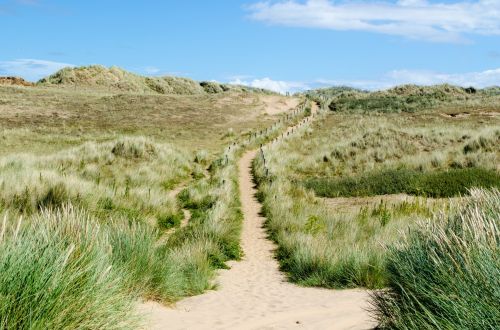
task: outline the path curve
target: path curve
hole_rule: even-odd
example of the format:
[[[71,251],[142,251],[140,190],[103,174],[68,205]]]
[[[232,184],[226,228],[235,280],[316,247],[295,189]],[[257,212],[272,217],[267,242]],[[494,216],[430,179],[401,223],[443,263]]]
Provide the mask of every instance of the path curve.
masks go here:
[[[230,270],[220,270],[218,278],[219,288],[201,295],[187,298],[177,303],[176,308],[169,308],[154,302],[147,302],[141,306],[141,311],[147,315],[148,319],[147,329],[302,329],[369,329],[375,326],[366,310],[369,306],[368,301],[368,292],[364,290],[332,290],[316,288],[305,288],[289,283],[279,269],[278,263],[273,257],[274,243],[269,240],[263,227],[265,219],[260,215],[261,206],[255,197],[256,191],[252,180],[251,165],[257,151],[250,151],[245,153],[239,162],[239,187],[244,219],[242,231],[242,247],[245,254],[243,260],[236,262],[229,262]]]

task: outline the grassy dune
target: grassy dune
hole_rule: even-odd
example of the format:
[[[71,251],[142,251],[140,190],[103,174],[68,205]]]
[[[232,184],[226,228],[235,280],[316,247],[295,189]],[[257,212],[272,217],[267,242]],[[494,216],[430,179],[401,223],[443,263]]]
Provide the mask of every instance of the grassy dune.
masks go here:
[[[50,76],[40,80],[36,85],[41,86],[94,91],[112,91],[126,93],[188,95],[216,94],[230,91],[237,92],[243,92],[273,94],[272,92],[262,89],[243,86],[225,84],[214,82],[200,82],[187,78],[170,76],[158,77],[148,77],[135,74],[122,69],[118,67],[112,67],[108,68],[98,65],[81,67],[69,67],[62,69]]]
[[[0,87],[3,140],[0,157],[0,213],[5,219],[0,228],[0,269],[0,328],[97,328],[136,329],[141,321],[133,311],[138,299],[151,299],[168,304],[184,297],[201,293],[211,288],[216,269],[224,267],[227,260],[240,258],[239,234],[242,217],[239,204],[236,161],[243,148],[254,147],[285,128],[285,120],[281,114],[264,114],[262,94],[230,91],[203,95],[159,95],[130,92],[120,94],[99,90],[46,87]],[[193,217],[185,227],[177,228],[183,215],[182,208],[190,209]],[[169,193],[180,184],[188,186],[177,198]]]
[[[456,113],[474,111],[481,109],[499,109],[500,88],[494,87],[484,89],[466,88],[444,84],[432,86],[404,85],[381,91],[369,92],[347,87],[340,87],[328,88],[310,91],[304,94],[332,110],[340,112],[371,113],[375,112],[384,113],[410,113],[427,111],[438,108]]]
[[[80,145],[85,142],[106,142],[125,136],[145,136],[161,143],[172,143],[193,152],[204,149],[212,153],[221,151],[225,145],[237,138],[248,135],[250,131],[256,131],[268,126],[281,115],[269,115],[264,109],[264,98],[269,97],[278,97],[264,94],[232,91],[215,94],[190,95],[133,93],[101,90],[86,90],[40,86],[32,87],[6,86],[0,86],[0,154],[26,152],[43,154],[58,151],[64,148]]]
[[[475,190],[468,196],[471,187],[499,188],[500,140],[497,89],[470,90],[449,86],[422,88],[408,85],[383,92],[369,93],[345,88],[309,93],[309,97],[325,106],[314,123],[303,125],[295,135],[276,141],[286,128],[312,112],[305,102],[293,115],[265,112],[267,92],[174,78],[145,78],[114,68],[90,67],[64,70],[32,86],[0,86],[0,268],[0,328],[40,329],[45,328],[136,329],[142,321],[133,312],[138,299],[151,299],[167,304],[212,288],[217,268],[225,268],[227,261],[241,258],[240,235],[242,217],[238,195],[237,160],[244,151],[270,142],[254,161],[253,168],[271,239],[278,243],[277,257],[292,281],[309,286],[386,288],[373,296],[375,313],[382,325],[389,328],[451,327],[487,328],[499,318],[495,310],[490,307],[497,297],[498,190]],[[193,216],[185,226],[179,226],[185,209]],[[173,188],[185,187],[176,197],[172,194]],[[485,299],[471,291],[479,287]],[[415,278],[421,269],[429,276]],[[286,102],[275,95],[272,102]]]
[[[471,187],[498,187],[500,183],[498,171],[499,157],[499,120],[479,110],[466,117],[455,118],[443,115],[447,110],[439,107],[419,114],[382,114],[376,111],[372,114],[340,113],[329,113],[310,127],[302,129],[301,136],[276,144],[265,150],[265,165],[262,158],[257,159],[254,166],[271,236],[278,244],[278,258],[292,280],[305,285],[332,287],[357,287],[382,288],[388,283],[389,275],[387,268],[388,248],[394,244],[404,242],[405,238],[401,233],[413,228],[421,221],[433,222],[433,214],[449,211],[449,200],[428,197],[453,197],[466,194]],[[380,196],[379,202],[341,212],[328,201],[317,197],[315,193],[319,196],[356,196],[360,200],[368,196],[405,193],[422,196],[418,198],[407,197],[397,202],[387,202],[388,197]]]

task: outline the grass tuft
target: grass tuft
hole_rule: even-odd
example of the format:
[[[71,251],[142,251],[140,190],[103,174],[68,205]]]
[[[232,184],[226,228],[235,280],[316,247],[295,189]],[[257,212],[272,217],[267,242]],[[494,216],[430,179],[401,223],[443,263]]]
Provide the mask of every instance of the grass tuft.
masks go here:
[[[471,190],[472,199],[448,217],[441,216],[438,220],[427,224],[410,233],[408,242],[402,246],[392,248],[387,258],[388,289],[373,294],[374,313],[380,323],[381,328],[394,329],[494,329],[498,327],[500,316],[498,305],[500,298],[500,191]]]

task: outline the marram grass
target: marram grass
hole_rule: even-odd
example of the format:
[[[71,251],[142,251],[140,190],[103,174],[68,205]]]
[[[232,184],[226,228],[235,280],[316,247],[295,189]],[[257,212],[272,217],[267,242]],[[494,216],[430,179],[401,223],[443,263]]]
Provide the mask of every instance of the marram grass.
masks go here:
[[[393,329],[498,329],[500,321],[500,192],[496,190],[476,190],[471,190],[471,198],[469,202],[461,206],[450,217],[442,216],[436,221],[423,225],[418,229],[410,232],[407,244],[392,247],[387,257],[388,289],[379,291],[373,295],[374,313],[378,319],[382,328]]]
[[[132,297],[125,289],[120,271],[113,267],[109,246],[104,231],[84,212],[78,211],[71,207],[66,207],[59,212],[44,211],[31,219],[15,220],[5,216],[1,229],[0,242],[0,329],[134,329],[137,325],[137,319],[131,311],[133,301]]]

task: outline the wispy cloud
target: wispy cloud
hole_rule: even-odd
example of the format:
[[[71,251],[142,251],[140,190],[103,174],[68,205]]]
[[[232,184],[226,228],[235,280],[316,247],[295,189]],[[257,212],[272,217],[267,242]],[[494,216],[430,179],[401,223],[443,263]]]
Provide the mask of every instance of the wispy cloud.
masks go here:
[[[447,83],[465,87],[472,86],[480,88],[491,86],[500,86],[500,68],[482,71],[463,73],[459,74],[441,73],[431,71],[411,70],[397,70],[389,72],[379,79],[375,80],[335,80],[319,79],[313,84],[317,87],[322,86],[335,86],[344,85],[363,89],[372,90],[384,89],[403,84],[431,85]]]
[[[381,1],[346,1],[308,0],[304,2],[293,0],[285,1],[259,2],[248,7],[252,19],[272,24],[288,26],[342,30],[365,31],[425,40],[437,42],[466,42],[466,36],[471,34],[492,35],[500,35],[500,0],[491,0],[444,2],[431,2],[424,0],[400,0],[395,2]]]
[[[75,65],[65,63],[55,62],[45,60],[33,59],[17,59],[10,61],[0,61],[0,75],[19,76],[31,81],[35,81],[40,79],[57,71],[65,67],[71,67]]]
[[[284,94],[287,92],[295,92],[311,88],[307,84],[300,82],[284,81],[274,80],[267,78],[248,80],[243,80],[239,78],[233,80],[228,83],[232,84],[241,85],[253,87],[258,88],[262,88]]]
[[[152,66],[148,66],[144,68],[144,72],[149,75],[156,75],[161,74],[162,70],[156,67]]]

